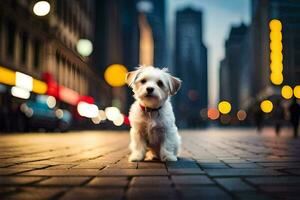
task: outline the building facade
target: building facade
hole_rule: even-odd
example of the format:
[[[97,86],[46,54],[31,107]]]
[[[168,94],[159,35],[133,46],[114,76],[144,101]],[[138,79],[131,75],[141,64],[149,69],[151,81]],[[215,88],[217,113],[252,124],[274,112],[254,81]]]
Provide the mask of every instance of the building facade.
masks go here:
[[[208,93],[207,89],[208,85],[207,72],[207,50],[203,42],[202,34],[203,30],[202,23],[202,12],[188,8],[177,12],[176,17],[176,31],[174,62],[175,60],[175,73],[183,82],[182,86],[175,98],[175,109],[179,126],[180,127],[190,128],[205,125],[200,116],[200,111],[207,108],[208,98]]]
[[[83,57],[78,54],[76,50],[76,45],[80,38],[88,39],[94,43],[94,23],[95,13],[93,0],[57,1],[53,0],[49,1],[50,5],[50,13],[45,16],[36,16],[33,12],[33,7],[36,1],[26,0],[2,0],[0,8],[0,65],[10,70],[21,72],[34,78],[43,81],[46,73],[56,84],[65,88],[73,94],[80,96],[92,96],[99,105],[103,106],[107,104],[109,98],[107,94],[108,89],[99,78],[95,72],[95,69],[89,66],[91,62],[91,57]],[[8,106],[14,99],[2,101],[1,107]],[[69,109],[73,109],[66,103],[65,107]]]
[[[230,102],[232,106],[233,111],[240,109],[240,97],[243,89],[242,84],[243,80],[241,75],[243,70],[244,63],[246,62],[243,57],[243,44],[245,41],[245,37],[247,33],[247,28],[244,24],[240,24],[242,25],[232,27],[230,32],[229,37],[225,43],[225,58],[221,61],[220,68],[220,101],[226,100]]]

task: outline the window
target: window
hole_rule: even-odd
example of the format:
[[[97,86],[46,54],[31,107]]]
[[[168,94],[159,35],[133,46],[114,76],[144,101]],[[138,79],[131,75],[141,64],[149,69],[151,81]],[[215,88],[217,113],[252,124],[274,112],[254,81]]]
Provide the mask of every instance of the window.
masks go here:
[[[35,69],[39,69],[38,68],[40,64],[40,52],[41,48],[40,45],[40,41],[36,40],[34,43],[34,60],[33,64]]]
[[[14,54],[15,38],[15,24],[13,22],[9,21],[7,23],[7,29],[6,33],[7,37],[7,55],[11,58],[13,59]]]
[[[26,64],[27,56],[27,51],[28,41],[28,37],[27,33],[23,33],[21,37],[22,37],[21,41],[22,39],[21,54],[21,63]]]

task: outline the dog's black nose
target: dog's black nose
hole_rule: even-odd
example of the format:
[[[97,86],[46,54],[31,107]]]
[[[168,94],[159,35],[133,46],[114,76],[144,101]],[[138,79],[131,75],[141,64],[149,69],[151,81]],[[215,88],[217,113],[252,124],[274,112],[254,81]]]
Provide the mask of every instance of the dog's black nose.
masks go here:
[[[153,93],[154,89],[153,87],[147,87],[146,89],[148,94],[149,94]]]

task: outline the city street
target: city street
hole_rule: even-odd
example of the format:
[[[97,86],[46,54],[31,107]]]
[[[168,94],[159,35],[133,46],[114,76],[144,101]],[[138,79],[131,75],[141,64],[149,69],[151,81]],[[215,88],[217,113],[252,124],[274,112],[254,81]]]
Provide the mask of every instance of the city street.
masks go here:
[[[91,131],[60,134],[56,133],[10,134],[0,136],[0,185],[0,199],[7,199],[158,199],[268,199],[277,198],[297,199],[300,193],[300,140],[291,138],[287,133],[283,133],[281,137],[276,137],[271,129],[266,130],[261,134],[257,134],[254,130],[232,129],[210,129],[197,131],[180,131],[183,138],[183,149],[178,162],[165,163],[150,161],[131,163],[127,161],[129,152],[128,148],[129,136],[128,132]]]

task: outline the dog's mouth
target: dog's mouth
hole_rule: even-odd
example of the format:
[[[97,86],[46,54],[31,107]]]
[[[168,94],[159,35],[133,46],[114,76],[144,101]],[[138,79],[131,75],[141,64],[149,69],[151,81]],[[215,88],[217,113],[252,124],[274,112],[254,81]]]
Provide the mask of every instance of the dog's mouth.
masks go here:
[[[147,94],[143,97],[148,98],[150,99],[151,98],[159,98],[155,95],[151,94]]]

